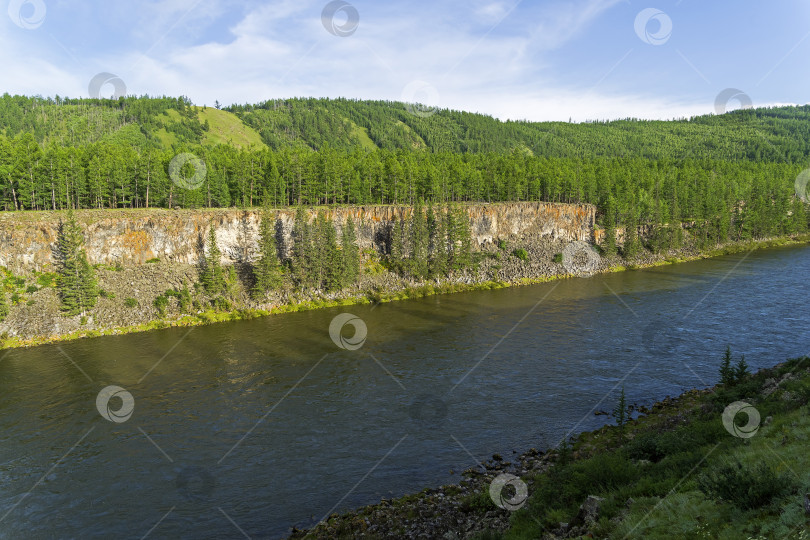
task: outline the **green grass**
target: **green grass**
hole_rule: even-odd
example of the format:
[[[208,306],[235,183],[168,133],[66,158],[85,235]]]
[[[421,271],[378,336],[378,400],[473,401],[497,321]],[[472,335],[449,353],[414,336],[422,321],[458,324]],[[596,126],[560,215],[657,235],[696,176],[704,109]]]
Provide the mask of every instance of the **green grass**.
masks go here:
[[[210,107],[205,109],[198,107],[199,120],[203,124],[207,119],[210,127],[209,131],[204,134],[203,143],[206,147],[221,144],[231,145],[237,148],[247,148],[252,146],[262,149],[266,147],[258,132],[246,125],[235,115],[229,112],[215,109]]]
[[[572,449],[580,458],[568,463],[556,463],[548,473],[529,478],[530,498],[526,506],[513,515],[510,530],[497,537],[505,539],[534,539],[573,519],[588,494],[603,497],[600,521],[589,529],[595,538],[668,539],[806,538],[810,519],[803,510],[804,493],[810,491],[810,453],[806,452],[810,438],[810,375],[805,371],[810,365],[810,358],[793,360],[769,371],[764,371],[731,388],[718,387],[713,391],[687,393],[672,406],[627,424],[628,440],[623,440],[615,426],[580,436]],[[741,399],[755,405],[763,420],[773,418],[750,439],[735,438],[724,429],[721,418],[726,405]],[[759,391],[765,379],[796,371],[800,365],[802,378],[789,382],[768,398]],[[707,480],[719,480],[720,490],[706,489]]]

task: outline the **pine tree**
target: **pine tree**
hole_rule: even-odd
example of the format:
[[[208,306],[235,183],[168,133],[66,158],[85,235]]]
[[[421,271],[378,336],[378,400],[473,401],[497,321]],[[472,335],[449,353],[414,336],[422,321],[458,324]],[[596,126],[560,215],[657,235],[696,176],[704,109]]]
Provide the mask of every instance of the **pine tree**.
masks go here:
[[[296,281],[301,290],[310,286],[312,273],[312,248],[311,227],[303,207],[299,206],[296,211],[293,230],[293,241],[292,262],[293,274]]]
[[[448,211],[453,215],[452,223],[453,229],[452,237],[453,261],[452,267],[457,270],[463,270],[471,266],[472,258],[472,239],[468,213],[462,208],[457,206]]]
[[[430,276],[435,279],[445,278],[448,271],[448,255],[447,222],[443,211],[440,206],[435,215],[430,211],[431,220],[429,224],[430,228],[431,243]]]
[[[88,310],[94,307],[99,293],[94,271],[88,262],[83,247],[84,242],[81,230],[75,220],[73,213],[69,210],[66,221],[59,224],[57,243],[57,264],[58,276],[57,285],[61,303],[61,309],[68,315],[84,314]]]
[[[5,288],[1,281],[0,283],[0,322],[3,322],[9,314],[9,307],[6,299]]]
[[[337,234],[333,223],[325,217],[322,212],[319,216],[319,225],[321,229],[321,248],[323,251],[323,266],[324,264],[322,287],[327,291],[331,292],[339,290],[344,287],[344,270],[342,266],[342,255],[339,248],[337,240]]]
[[[730,346],[727,346],[719,372],[720,374],[721,383],[725,386],[729,386],[733,384],[735,379],[735,369],[731,366],[732,356]]]
[[[252,292],[255,299],[263,298],[271,291],[280,287],[283,279],[281,266],[279,262],[275,230],[276,215],[269,210],[269,204],[266,203],[265,208],[262,214],[259,229],[259,258],[254,267],[255,284]]]
[[[205,257],[201,280],[203,286],[208,293],[213,296],[221,294],[226,291],[227,285],[225,275],[221,265],[221,258],[222,254],[217,244],[216,233],[216,229],[213,222],[209,229],[208,239],[207,244],[208,248],[208,252]]]
[[[744,379],[749,373],[748,365],[743,354],[740,359],[737,363],[734,369],[734,381],[738,383]]]
[[[397,219],[395,218],[392,223],[391,242],[389,257],[389,264],[392,271],[401,274],[404,272],[405,260],[405,226],[404,219]]]
[[[342,231],[341,246],[342,262],[342,266],[344,274],[343,280],[344,286],[348,286],[356,284],[359,278],[360,268],[360,254],[357,239],[355,226],[352,218],[348,217]]]
[[[625,241],[623,251],[625,259],[632,260],[637,256],[639,251],[639,244],[635,209],[630,209],[629,215],[625,225]]]
[[[613,255],[617,253],[616,242],[616,236],[615,223],[616,221],[614,208],[615,204],[612,197],[610,197],[606,205],[605,216],[604,215],[605,223],[604,222],[605,230],[604,250],[607,255]]]
[[[414,209],[414,214],[411,223],[411,270],[413,275],[420,279],[425,279],[428,275],[428,264],[429,238],[428,225],[421,201],[418,201]]]

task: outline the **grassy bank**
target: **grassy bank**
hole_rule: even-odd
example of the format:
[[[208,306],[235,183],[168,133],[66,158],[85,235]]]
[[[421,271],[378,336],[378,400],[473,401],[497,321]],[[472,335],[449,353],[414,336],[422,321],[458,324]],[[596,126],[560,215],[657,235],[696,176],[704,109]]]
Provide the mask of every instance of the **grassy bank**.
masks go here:
[[[800,540],[807,538],[810,515],[805,510],[805,495],[810,489],[810,456],[806,451],[810,433],[810,359],[805,356],[707,390],[694,390],[654,405],[637,418],[580,435],[544,454],[533,450],[514,460],[519,466],[499,461],[487,466],[487,472],[453,485],[374,505],[343,516],[334,515],[311,530],[294,532],[293,538],[387,538],[446,537],[485,540],[513,540],[577,538],[642,539],[758,539],[774,538]],[[491,480],[503,472],[516,473],[528,487],[528,497],[515,513],[496,507],[490,493]],[[743,432],[747,414],[728,415],[728,405],[743,401],[756,411],[754,428]],[[732,417],[733,425],[723,419]]]
[[[137,333],[176,327],[192,327],[218,323],[253,319],[272,315],[326,308],[382,303],[453,293],[500,289],[509,287],[533,285],[575,277],[570,275],[559,274],[506,281],[489,280],[473,283],[462,283],[449,280],[441,283],[430,283],[387,291],[380,290],[349,293],[335,299],[315,299],[295,302],[266,309],[235,308],[229,311],[208,310],[199,313],[172,318],[157,319],[141,324],[108,328],[81,330],[57,336],[40,336],[30,339],[11,337],[0,338],[0,348],[6,349],[31,347],[45,344],[89,338]],[[733,243],[701,253],[681,253],[676,256],[656,257],[642,261],[627,261],[616,257],[603,272],[616,272],[642,269],[770,248],[810,243],[810,234],[797,237],[770,239],[740,243]]]

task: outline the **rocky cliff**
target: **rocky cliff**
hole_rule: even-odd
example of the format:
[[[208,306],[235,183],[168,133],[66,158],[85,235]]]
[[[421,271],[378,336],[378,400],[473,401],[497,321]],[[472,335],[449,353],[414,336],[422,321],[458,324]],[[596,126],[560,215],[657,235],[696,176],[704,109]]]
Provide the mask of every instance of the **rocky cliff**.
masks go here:
[[[200,256],[202,243],[212,222],[216,226],[218,243],[223,253],[223,263],[251,260],[255,251],[260,213],[252,210],[151,210],[109,210],[76,212],[76,218],[84,230],[87,255],[91,264],[138,266],[156,258],[169,263],[196,264]],[[561,241],[593,241],[596,208],[590,205],[527,203],[473,204],[463,206],[469,215],[474,240],[479,249],[500,239],[518,238],[528,234]],[[51,270],[59,223],[62,215],[45,212],[0,213],[0,265],[16,273]],[[325,208],[328,217],[339,229],[350,215],[358,228],[358,238],[361,248],[367,250],[381,247],[393,219],[413,212],[409,207],[379,206]],[[289,246],[294,210],[287,209],[278,211],[277,231],[282,245]],[[310,217],[315,214],[316,210],[309,210]]]

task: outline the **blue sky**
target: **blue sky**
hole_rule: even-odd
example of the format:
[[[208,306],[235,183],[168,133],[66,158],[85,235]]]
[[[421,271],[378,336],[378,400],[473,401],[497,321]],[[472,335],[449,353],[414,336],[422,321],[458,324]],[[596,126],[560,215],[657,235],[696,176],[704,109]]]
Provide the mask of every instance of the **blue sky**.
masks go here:
[[[806,0],[745,0],[708,2],[693,0],[520,0],[410,1],[350,0],[333,18],[338,29],[345,25],[347,36],[331,34],[321,19],[327,0],[233,1],[225,0],[100,1],[92,0],[2,0],[9,9],[0,11],[0,92],[50,96],[87,97],[89,81],[100,72],[110,72],[124,80],[129,94],[186,95],[199,105],[242,103],[297,96],[407,100],[513,119],[578,121],[629,117],[670,118],[715,112],[716,97],[726,88],[737,88],[756,106],[810,102],[810,3]],[[111,85],[103,88],[106,95],[114,93]]]

